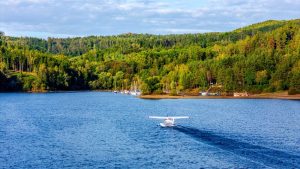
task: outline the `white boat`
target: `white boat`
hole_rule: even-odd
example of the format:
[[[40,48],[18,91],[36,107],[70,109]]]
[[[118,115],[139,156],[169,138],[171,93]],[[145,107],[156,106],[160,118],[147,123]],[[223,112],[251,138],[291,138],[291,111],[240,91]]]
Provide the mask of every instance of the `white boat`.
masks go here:
[[[130,95],[137,96],[141,95],[141,91],[139,89],[138,91],[137,83],[135,80],[133,83],[133,87],[132,85],[131,88]]]
[[[142,93],[138,90],[132,90],[134,91],[130,91],[130,94],[134,96],[140,96],[141,94]]]
[[[168,117],[170,116],[165,117],[161,116],[149,116],[149,118],[154,119],[162,119],[165,121],[162,123],[160,123],[160,126],[163,127],[171,127],[175,126],[175,119],[186,119],[190,118],[187,116],[172,116]]]

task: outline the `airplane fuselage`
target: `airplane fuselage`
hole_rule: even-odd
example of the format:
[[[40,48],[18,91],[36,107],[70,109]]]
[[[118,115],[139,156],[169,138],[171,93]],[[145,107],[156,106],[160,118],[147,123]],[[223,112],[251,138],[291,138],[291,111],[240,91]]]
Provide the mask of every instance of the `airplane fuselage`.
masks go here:
[[[160,126],[165,127],[171,127],[175,125],[175,120],[171,118],[169,118],[163,121],[165,122],[161,123],[160,122]]]
[[[168,116],[149,116],[149,118],[154,119],[160,119],[164,120],[163,123],[160,123],[161,128],[162,127],[171,127],[175,126],[175,119],[187,119],[190,117],[186,116],[170,116],[172,117]]]

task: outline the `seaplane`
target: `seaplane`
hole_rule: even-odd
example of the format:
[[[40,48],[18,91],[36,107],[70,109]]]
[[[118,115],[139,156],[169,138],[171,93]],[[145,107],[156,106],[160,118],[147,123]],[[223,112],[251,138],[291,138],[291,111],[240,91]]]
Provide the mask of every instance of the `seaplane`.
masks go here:
[[[150,119],[160,119],[164,120],[162,124],[161,122],[160,125],[162,127],[171,127],[175,126],[175,119],[187,119],[190,117],[186,116],[149,116]]]

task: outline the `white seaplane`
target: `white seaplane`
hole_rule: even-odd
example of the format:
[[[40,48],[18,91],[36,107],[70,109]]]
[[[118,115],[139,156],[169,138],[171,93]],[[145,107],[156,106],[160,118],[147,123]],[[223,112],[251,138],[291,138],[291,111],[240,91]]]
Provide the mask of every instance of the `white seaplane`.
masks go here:
[[[163,127],[171,127],[175,126],[175,119],[187,119],[190,117],[186,116],[164,116],[166,117],[162,116],[149,116],[150,119],[161,119],[165,121],[162,123],[160,123],[160,126]]]

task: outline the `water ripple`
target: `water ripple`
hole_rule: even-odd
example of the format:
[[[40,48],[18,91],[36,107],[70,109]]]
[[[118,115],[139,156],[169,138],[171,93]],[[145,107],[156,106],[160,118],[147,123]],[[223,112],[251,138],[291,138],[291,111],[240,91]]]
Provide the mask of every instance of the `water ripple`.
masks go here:
[[[190,127],[178,126],[173,128],[174,129],[187,135],[199,141],[219,148],[247,158],[254,161],[261,163],[270,167],[281,168],[300,168],[300,156],[295,155],[285,152],[256,145],[251,144],[228,138],[224,137],[225,136],[218,135],[210,131],[201,130]]]

